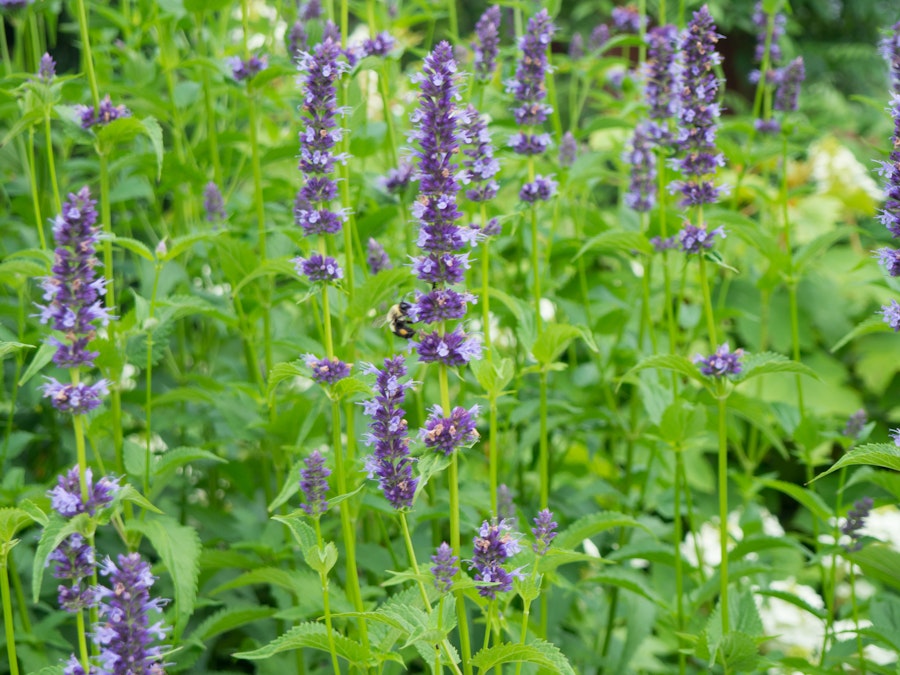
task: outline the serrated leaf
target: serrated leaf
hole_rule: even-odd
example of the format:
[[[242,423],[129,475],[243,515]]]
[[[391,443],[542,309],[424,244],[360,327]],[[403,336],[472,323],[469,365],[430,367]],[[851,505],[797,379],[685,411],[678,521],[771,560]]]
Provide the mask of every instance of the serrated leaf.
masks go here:
[[[112,236],[112,241],[115,246],[128,250],[151,262],[155,261],[154,253],[142,242],[132,238],[117,236]]]
[[[504,643],[479,651],[471,660],[472,665],[486,673],[491,669],[503,664],[520,662],[531,663],[550,670],[561,675],[576,675],[568,660],[554,644],[541,640],[535,640],[525,645],[508,643]]]
[[[161,260],[165,261],[169,261],[175,258],[186,250],[190,249],[193,245],[202,241],[207,241],[223,234],[222,230],[216,231],[209,231],[193,233],[177,237],[167,244],[165,254],[161,256]]]
[[[333,401],[341,401],[359,395],[366,397],[371,397],[372,393],[371,387],[364,382],[354,377],[347,377],[336,382],[328,388],[328,392],[329,398]]]
[[[46,366],[51,360],[57,349],[52,343],[45,342],[40,347],[25,372],[19,380],[18,385],[22,386],[26,383],[36,374]]]
[[[876,316],[864,320],[834,344],[829,351],[833,354],[844,346],[858,337],[874,333],[887,332],[891,330],[890,326],[885,322],[881,316]]]
[[[126,143],[131,141],[145,130],[141,121],[133,117],[120,117],[106,124],[94,128],[96,134],[98,146],[101,148],[101,154],[108,154],[114,147],[118,143]]]
[[[289,362],[276,364],[269,373],[267,392],[270,397],[277,386],[277,385],[286,380],[298,377],[310,378],[310,372],[303,362],[299,360]]]
[[[769,589],[759,589],[755,591],[756,595],[776,598],[799,608],[817,618],[823,621],[826,617],[826,613],[822,610],[814,607],[794,593]]]
[[[791,497],[803,506],[823,522],[828,522],[829,518],[833,515],[831,510],[820,496],[811,490],[807,489],[795,484],[773,479],[763,478],[760,482],[767,487],[777,490]]]
[[[783,355],[771,352],[747,354],[742,361],[743,371],[735,378],[735,382],[743,382],[758,376],[771,373],[795,373],[805,375],[821,382],[821,379],[817,373],[805,365],[789,359]]]
[[[667,608],[669,603],[655,592],[649,585],[643,576],[632,570],[620,567],[613,567],[587,577],[586,581],[618,587],[639,595],[656,604],[661,608]]]
[[[49,516],[36,504],[31,500],[26,498],[19,503],[18,508],[24,511],[37,523],[44,527],[49,523]]]
[[[848,554],[849,559],[861,568],[866,576],[872,577],[890,586],[896,590],[900,590],[900,575],[896,574],[900,567],[900,552],[884,544],[869,544],[859,551]]]
[[[32,260],[24,259],[16,259],[12,260],[4,260],[0,265],[0,282],[8,283],[14,279],[23,277],[27,279],[35,279],[47,275],[49,271],[48,267]]]
[[[504,358],[494,361],[485,359],[472,362],[470,366],[474,372],[477,380],[489,397],[499,397],[511,380],[515,373],[515,366],[511,358]]]
[[[563,531],[554,541],[554,547],[560,549],[573,549],[584,540],[611,529],[618,527],[638,527],[652,534],[647,527],[630,516],[619,512],[604,511],[582,517]]]
[[[620,384],[632,375],[640,371],[650,369],[656,369],[671,370],[679,373],[691,379],[701,382],[703,381],[699,370],[691,360],[681,355],[653,355],[642,360],[620,378]]]
[[[314,529],[307,524],[306,519],[309,517],[302,511],[298,510],[289,514],[281,516],[273,516],[272,519],[287,525],[300,546],[305,557],[307,550],[316,549],[318,545],[318,539]]]
[[[172,518],[161,517],[143,521],[131,520],[126,528],[130,531],[136,531],[146,536],[169,572],[174,586],[175,618],[173,637],[178,638],[192,615],[197,594],[199,571],[199,559],[202,548],[197,531],[192,527],[182,525]]]
[[[274,615],[277,610],[271,607],[246,606],[248,607],[230,607],[223,609],[204,620],[190,635],[190,639],[195,639],[202,642],[221,634],[235,629],[246,624],[256,622]]]
[[[239,294],[243,287],[256,279],[281,275],[289,278],[296,279],[297,274],[291,258],[286,257],[271,258],[256,267],[239,282],[234,288],[233,293],[235,295]]]
[[[572,340],[583,335],[577,327],[567,324],[552,323],[546,326],[534,342],[531,351],[535,359],[543,366],[547,366],[556,360]]]
[[[153,117],[147,117],[141,120],[141,125],[144,135],[149,139],[157,160],[157,181],[161,180],[164,152],[163,133],[159,122]]]
[[[0,359],[4,359],[7,355],[28,349],[34,349],[36,346],[23,343],[11,341],[0,341]]]
[[[329,573],[336,563],[338,559],[338,550],[333,542],[326,542],[322,548],[317,546],[304,550],[304,557],[310,568],[325,576]]]
[[[320,579],[318,575],[305,570],[300,571],[271,567],[261,567],[242,574],[220,585],[209,591],[209,595],[217,595],[226,591],[244,587],[250,585],[265,584],[284,589],[296,596],[306,592],[308,586],[320,587]]]
[[[164,513],[155,506],[145,497],[141,494],[130,484],[126,483],[117,491],[113,503],[117,503],[125,501],[135,503],[143,509],[159,514]]]
[[[0,549],[2,549],[3,544],[7,544],[12,541],[19,530],[34,522],[32,516],[23,509],[11,507],[0,508]]]
[[[37,603],[39,596],[47,559],[51,552],[57,548],[62,541],[75,532],[84,533],[86,527],[90,526],[90,517],[85,513],[79,514],[70,519],[66,519],[54,513],[50,517],[47,524],[44,528],[34,556],[32,571],[32,596],[33,602]]]
[[[853,448],[846,453],[829,469],[815,477],[811,483],[844,467],[852,465],[868,465],[900,471],[900,447],[893,444],[881,443],[869,444]]]
[[[731,631],[720,640],[717,646],[717,662],[722,661],[726,666],[726,672],[748,672],[756,670],[760,658],[757,645],[753,638],[746,634],[738,631]]]
[[[211,461],[219,463],[227,463],[227,460],[210,451],[199,448],[191,447],[178,447],[167,451],[161,455],[156,457],[152,467],[152,473],[157,478],[175,470],[180,467],[195,461]]]
[[[592,238],[585,243],[572,260],[577,260],[587,252],[596,250],[619,251],[630,255],[635,251],[646,254],[652,254],[654,249],[647,239],[641,234],[634,232],[626,232],[619,230],[609,230]]]
[[[330,652],[329,638],[327,629],[323,624],[307,622],[292,628],[282,635],[266,645],[255,650],[235,653],[232,657],[250,660],[265,659],[285,651],[307,648],[317,649],[326,652]],[[363,669],[367,668],[368,654],[361,644],[340,634],[336,630],[332,630],[332,638],[336,654],[347,661],[352,666]]]

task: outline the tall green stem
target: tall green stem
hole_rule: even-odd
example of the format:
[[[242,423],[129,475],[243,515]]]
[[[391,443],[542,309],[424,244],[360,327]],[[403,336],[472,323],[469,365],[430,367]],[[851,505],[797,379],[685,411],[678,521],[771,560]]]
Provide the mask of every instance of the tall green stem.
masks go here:
[[[718,343],[715,318],[711,301],[711,296],[706,267],[706,261],[703,253],[699,253],[700,282],[703,298],[709,341],[713,351],[718,347]]]
[[[458,43],[459,39],[458,16],[456,4],[456,0],[447,0],[447,6],[448,12],[450,37],[453,44]]]
[[[89,85],[91,90],[92,99],[95,110],[99,109],[100,99],[98,86],[96,76],[94,69],[91,46],[89,35],[89,26],[85,0],[76,0],[76,4],[78,15],[78,20],[82,44],[84,65],[87,73]]]
[[[145,419],[146,429],[144,473],[144,479],[143,483],[144,495],[149,495],[150,485],[149,485],[151,454],[152,428],[152,404],[153,334],[155,305],[161,268],[161,264],[157,261],[155,265],[154,278],[149,306],[148,315],[145,375],[145,403],[146,415]]]
[[[61,196],[56,172],[54,151],[52,141],[50,118],[49,110],[45,110],[44,123],[44,129],[46,140],[46,150],[48,167],[54,198],[55,212],[59,214],[62,210]],[[43,234],[41,231],[41,237],[43,241]]]
[[[718,492],[720,527],[720,551],[721,555],[720,574],[720,606],[723,636],[729,632],[728,574],[728,485],[727,481],[728,457],[726,415],[726,396],[720,390],[718,400]]]
[[[0,596],[2,596],[3,614],[8,658],[11,675],[19,675],[18,665],[16,649],[15,634],[13,623],[14,618],[12,609],[11,596],[8,573],[8,562],[9,550],[4,550],[0,556]]]
[[[681,513],[681,497],[682,477],[684,473],[684,465],[681,447],[675,447],[675,454],[676,469],[675,469],[673,506],[674,512],[674,546],[675,554],[674,559],[676,603],[676,625],[679,633],[683,632],[685,623],[683,589],[683,563],[680,546],[683,539],[683,527]],[[683,675],[686,671],[686,655],[679,649],[679,674]]]
[[[328,577],[323,566],[319,571],[320,580],[323,596],[323,611],[325,620],[329,650],[331,656],[333,672],[340,675],[341,671],[334,640],[334,632],[332,626],[332,618],[330,608],[329,583]],[[320,551],[324,550],[319,519],[317,516],[314,521],[317,540],[317,546]]]
[[[38,230],[40,244],[42,250],[47,250],[47,245],[43,229],[43,219],[41,215],[39,190],[37,184],[35,168],[34,137],[34,130],[33,127],[29,129],[29,142],[27,147],[28,165],[33,208],[35,216],[35,224]]]

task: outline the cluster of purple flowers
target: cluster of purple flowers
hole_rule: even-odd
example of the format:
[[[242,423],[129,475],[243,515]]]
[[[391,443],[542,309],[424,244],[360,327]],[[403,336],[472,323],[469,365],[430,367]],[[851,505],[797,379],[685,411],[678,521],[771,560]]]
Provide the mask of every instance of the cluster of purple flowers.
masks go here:
[[[633,5],[614,7],[611,16],[613,26],[618,32],[635,34],[639,33],[645,22],[638,9]]]
[[[725,229],[721,226],[709,231],[705,225],[695,226],[686,221],[678,235],[679,243],[683,252],[689,254],[699,254],[706,250],[711,249],[716,236],[725,238]]]
[[[97,324],[106,326],[111,318],[108,309],[103,306],[102,294],[105,288],[105,278],[96,276],[95,268],[99,265],[95,255],[95,246],[100,235],[97,225],[96,201],[92,200],[89,189],[85,186],[76,194],[70,194],[54,224],[53,231],[56,246],[52,275],[41,279],[44,305],[38,305],[40,321],[65,334],[65,342],[51,336],[47,341],[57,348],[52,360],[58,367],[69,368],[92,367],[98,353],[87,349],[88,342],[94,337]],[[98,407],[102,398],[107,392],[108,383],[103,379],[90,386],[82,382],[75,384],[62,384],[51,377],[42,389],[57,410],[74,414],[83,414]]]
[[[883,224],[895,239],[900,237],[900,22],[893,26],[891,35],[881,42],[881,52],[887,61],[891,70],[892,96],[889,109],[894,122],[891,151],[888,160],[881,163],[880,173],[884,181],[885,203],[878,216],[879,221]],[[894,249],[885,247],[878,252],[879,260],[891,276],[900,276],[900,252]],[[900,304],[892,299],[888,305],[883,306],[882,310],[884,321],[895,331],[900,331]]]
[[[83,129],[89,129],[97,125],[105,125],[117,119],[131,116],[130,110],[124,105],[114,106],[111,101],[110,96],[107,94],[97,107],[84,105],[76,105],[75,109]]]
[[[380,487],[389,503],[396,509],[411,508],[418,480],[412,476],[413,460],[409,453],[408,425],[402,405],[405,398],[405,393],[413,384],[409,381],[401,381],[407,374],[404,357],[398,355],[392,358],[385,358],[382,370],[372,365],[365,366],[363,371],[376,375],[376,398],[363,403],[365,414],[371,418],[370,431],[366,438],[367,444],[373,447],[373,453],[366,462],[370,477],[378,479]]]
[[[609,25],[602,23],[596,26],[592,31],[588,42],[589,50],[592,52],[598,52],[603,49],[603,48],[610,39],[610,34]]]
[[[420,280],[432,285],[428,293],[418,292],[410,314],[412,318],[427,325],[449,320],[459,320],[465,316],[468,302],[474,302],[474,296],[448,287],[462,281],[469,257],[460,251],[465,245],[474,243],[477,231],[459,226],[456,221],[462,216],[457,204],[459,166],[453,161],[461,146],[460,115],[455,103],[458,96],[456,77],[457,69],[450,44],[442,41],[424,60],[423,72],[413,76],[413,81],[420,84],[419,106],[411,115],[413,130],[408,137],[415,145],[414,154],[418,162],[419,194],[411,213],[421,223],[417,243],[424,253],[413,260],[413,271]],[[481,355],[480,340],[467,334],[458,326],[453,332],[445,334],[423,331],[416,350],[422,362],[440,362],[450,366],[462,365]]]
[[[547,95],[545,83],[545,76],[548,66],[547,52],[555,29],[548,12],[544,9],[529,19],[527,30],[520,40],[519,45],[522,55],[518,62],[515,77],[506,82],[506,92],[512,94],[517,104],[512,109],[516,123],[521,126],[526,127],[526,131],[513,134],[509,140],[509,145],[516,153],[526,155],[537,155],[546,151],[550,143],[549,134],[535,131],[535,127],[544,123],[552,110],[551,106],[543,102]]]
[[[535,540],[532,545],[533,551],[539,556],[545,555],[549,549],[552,542],[556,535],[555,529],[559,526],[553,520],[553,514],[547,509],[542,509],[533,520],[534,526],[531,530]]]
[[[304,177],[304,184],[297,195],[295,203],[295,222],[307,236],[318,234],[333,234],[340,231],[346,216],[344,212],[331,210],[331,203],[337,195],[337,181],[332,177],[337,161],[345,161],[345,156],[334,152],[335,147],[341,142],[344,130],[338,125],[338,116],[336,82],[347,69],[346,62],[338,59],[342,53],[339,41],[329,36],[316,46],[312,53],[302,53],[299,58],[299,68],[303,73],[304,102],[303,106],[305,127],[300,133],[300,154],[299,167]],[[315,252],[307,258],[298,258],[294,260],[298,274],[304,275],[312,282],[335,282],[343,277],[343,272],[335,259]]]
[[[521,550],[518,533],[512,532],[512,526],[503,520],[492,522],[484,521],[474,539],[474,555],[469,567],[475,571],[474,577],[476,581],[490,583],[478,587],[479,595],[489,599],[495,599],[497,593],[511,590],[514,579],[519,577],[519,570],[509,571],[502,566]]]
[[[312,354],[305,354],[304,361],[311,371],[313,380],[322,385],[331,385],[340,380],[349,376],[350,372],[350,366],[335,357],[330,358],[326,357],[321,359]]]
[[[569,168],[574,165],[577,157],[578,149],[578,145],[576,139],[571,131],[566,131],[561,140],[559,148],[558,159],[560,166],[564,168]]]
[[[44,53],[41,59],[38,74],[40,80],[45,83],[49,83],[56,75],[56,63],[49,53]]]
[[[728,344],[724,343],[712,355],[705,357],[698,355],[694,357],[694,362],[701,365],[701,373],[707,376],[718,378],[723,378],[729,375],[738,375],[742,370],[742,366],[740,360],[743,355],[743,349],[737,349],[732,352]]]
[[[465,182],[471,186],[466,191],[466,197],[472,202],[482,202],[492,200],[500,189],[495,177],[500,169],[499,162],[495,159],[493,146],[485,117],[479,113],[470,103],[460,116],[460,135],[464,142],[463,151],[465,158],[462,164],[465,171]]]
[[[301,470],[300,488],[304,496],[305,502],[300,506],[310,517],[317,518],[327,510],[326,493],[328,489],[327,478],[331,473],[324,463],[324,458],[318,450],[314,450],[305,461],[305,468]]]
[[[500,6],[492,5],[480,17],[475,28],[476,39],[472,44],[474,55],[474,69],[476,78],[482,81],[488,81],[492,78],[497,66],[497,57],[499,49],[499,31],[501,20]]]
[[[371,237],[367,240],[367,251],[366,260],[368,269],[372,275],[378,274],[380,271],[390,269],[393,267],[389,257],[384,248],[378,241]]]
[[[645,80],[644,93],[648,107],[648,115],[651,121],[649,128],[650,135],[655,142],[667,144],[671,139],[670,121],[678,112],[679,99],[677,90],[678,70],[676,55],[678,48],[678,31],[674,25],[663,25],[652,29],[647,36],[648,48],[644,74]]]
[[[478,440],[480,436],[476,428],[476,419],[480,406],[474,405],[468,410],[460,406],[456,406],[447,417],[443,417],[443,409],[436,404],[431,410],[425,426],[420,429],[419,435],[425,446],[430,449],[442,452],[449,457],[454,451],[470,446]]]
[[[867,413],[864,409],[860,409],[848,418],[842,433],[845,437],[856,439],[860,434],[868,421]]]
[[[772,30],[769,49],[769,65],[766,75],[766,81],[770,83],[775,82],[777,74],[776,69],[772,66],[781,60],[782,56],[779,40],[784,35],[787,21],[783,12],[777,11],[771,16]],[[765,56],[765,47],[769,30],[770,15],[764,10],[763,2],[758,1],[754,7],[752,18],[753,23],[758,30],[756,47],[753,61],[761,66]],[[759,68],[750,72],[749,80],[755,84],[759,81],[761,74]]]
[[[706,4],[694,14],[681,40],[681,94],[678,115],[679,124],[677,144],[682,156],[674,163],[685,179],[673,185],[682,195],[681,205],[686,207],[715,203],[719,196],[719,189],[713,184],[711,177],[724,162],[722,154],[718,152],[715,143],[720,110],[717,100],[719,82],[713,67],[721,62],[721,55],[714,49],[720,38]]]
[[[253,77],[268,67],[267,55],[258,56],[253,54],[249,58],[245,59],[235,56],[228,59],[228,64],[231,69],[233,78],[238,82],[242,82]]]
[[[0,9],[6,10],[10,10],[10,11],[24,8],[30,4],[32,0],[0,0]]]
[[[445,593],[451,588],[453,578],[459,570],[457,565],[459,558],[453,554],[452,548],[445,542],[443,542],[437,547],[435,555],[430,558],[433,564],[431,571],[434,577],[434,582],[435,586],[440,592]]]
[[[409,185],[413,179],[414,169],[413,165],[402,160],[398,167],[389,169],[387,174],[378,180],[379,186],[387,192],[394,195],[401,194]]]
[[[224,206],[224,200],[220,190],[214,181],[209,181],[204,189],[204,209],[207,221],[213,223],[225,220],[227,216]]]
[[[638,124],[623,156],[623,160],[631,166],[629,187],[624,199],[626,205],[638,212],[647,212],[652,209],[656,201],[656,182],[657,172],[655,146],[652,137],[654,132],[652,122],[643,122]]]
[[[302,52],[306,50],[308,40],[308,36],[303,22],[297,19],[292,26],[287,35],[288,41],[287,49],[289,57],[293,60],[297,59]]]
[[[848,511],[846,520],[841,526],[841,532],[845,535],[849,536],[851,541],[845,548],[849,552],[859,551],[862,547],[861,536],[861,531],[865,525],[865,520],[869,515],[874,504],[874,500],[867,496],[854,502],[854,508]]]
[[[366,39],[362,45],[361,52],[363,56],[386,56],[394,47],[396,43],[395,39],[387,31],[383,31],[372,38]]]
[[[805,78],[805,68],[803,58],[798,56],[777,73],[777,86],[773,108],[777,110],[787,112],[796,111],[798,106],[800,87]]]

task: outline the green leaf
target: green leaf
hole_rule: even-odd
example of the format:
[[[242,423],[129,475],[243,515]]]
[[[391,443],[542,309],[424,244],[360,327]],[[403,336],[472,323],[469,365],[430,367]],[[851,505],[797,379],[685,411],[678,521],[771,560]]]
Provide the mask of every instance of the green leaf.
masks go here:
[[[192,462],[201,461],[211,461],[221,463],[227,463],[227,460],[218,456],[213,452],[194,447],[178,447],[168,451],[157,457],[152,467],[152,473],[154,477],[158,478],[176,470],[176,469]]]
[[[36,346],[12,341],[0,341],[0,360],[11,354],[28,349],[34,349]]]
[[[190,638],[203,642],[223,633],[233,630],[241,626],[268,618],[275,614],[277,610],[272,607],[247,606],[245,607],[228,607],[208,617],[191,633]]]
[[[758,647],[754,639],[745,633],[737,631],[731,631],[722,638],[717,645],[717,662],[723,662],[726,666],[726,672],[750,672],[756,670],[760,659]]]
[[[864,320],[831,347],[830,352],[833,353],[839,350],[844,346],[854,340],[858,337],[874,333],[887,332],[891,330],[890,326],[885,322],[881,316],[877,316],[868,318]]]
[[[157,120],[153,117],[147,117],[140,121],[144,135],[149,139],[157,160],[157,181],[161,180],[164,154],[163,132],[161,127]]]
[[[372,389],[369,385],[355,377],[347,377],[336,382],[328,388],[328,392],[329,398],[333,401],[340,401],[357,397],[358,401],[360,396],[367,398],[372,396]]]
[[[859,551],[846,555],[863,570],[864,574],[892,587],[896,590],[900,590],[900,577],[897,572],[900,568],[900,552],[884,544],[869,544]]]
[[[172,577],[175,599],[175,623],[172,636],[178,638],[185,627],[193,612],[197,594],[199,571],[199,559],[202,548],[198,533],[193,527],[182,525],[172,518],[162,517],[142,521],[132,520],[128,525],[128,530],[139,532],[148,538]]]
[[[310,372],[303,361],[297,360],[289,362],[275,364],[269,374],[267,390],[267,395],[271,396],[278,384],[284,381],[299,377],[310,378]]]
[[[647,239],[641,234],[634,232],[627,232],[619,230],[609,230],[592,238],[585,243],[572,260],[577,260],[587,252],[596,250],[607,251],[620,251],[630,255],[635,251],[646,254],[652,254],[654,249]]]
[[[503,358],[496,361],[485,359],[472,362],[471,366],[479,383],[489,397],[495,398],[500,396],[515,374],[515,365],[511,358]]]
[[[679,373],[697,381],[704,382],[699,370],[691,360],[681,355],[653,355],[642,360],[620,378],[620,384],[634,374],[642,370],[651,369],[656,369],[671,370]]]
[[[0,558],[4,558],[3,553],[8,550],[7,546],[12,542],[17,532],[24,527],[33,523],[34,521],[31,515],[23,509],[10,507],[6,508],[0,508]]]
[[[582,331],[574,325],[553,323],[546,326],[543,331],[537,338],[531,350],[533,356],[540,364],[546,367],[557,359],[573,339],[582,336]]]
[[[164,513],[152,504],[148,499],[141,494],[131,484],[125,483],[117,492],[115,496],[114,503],[124,502],[125,501],[134,503],[143,509],[159,514]]]
[[[117,143],[126,143],[131,141],[144,131],[143,125],[141,121],[133,117],[121,117],[99,127],[93,127],[96,133],[97,143],[100,149],[101,154],[108,154],[114,148]]]
[[[90,523],[90,517],[85,513],[79,514],[70,519],[63,518],[54,512],[50,517],[47,524],[44,528],[33,559],[32,576],[32,596],[33,602],[38,603],[46,561],[51,552],[57,548],[62,541],[72,534],[78,532],[84,534]]]
[[[48,275],[49,270],[49,265],[45,265],[29,259],[23,259],[8,259],[0,263],[0,281],[16,287],[22,278],[28,280]]]
[[[261,567],[242,574],[212,589],[208,594],[213,596],[227,591],[251,585],[264,584],[283,589],[298,597],[302,597],[310,592],[310,588],[320,589],[321,583],[319,575],[306,570],[293,570],[271,567]]]
[[[22,386],[26,383],[36,374],[46,366],[51,360],[56,351],[56,347],[52,344],[48,342],[44,342],[38,350],[25,372],[19,380],[18,385]]]
[[[575,675],[575,672],[568,660],[554,644],[538,639],[525,645],[509,643],[504,643],[479,651],[472,659],[471,664],[485,673],[491,669],[503,664],[520,662],[531,663],[550,670],[561,675]]]
[[[306,622],[294,627],[268,644],[255,650],[232,654],[234,658],[253,660],[265,659],[285,651],[307,648],[315,649],[326,652],[330,652],[329,638],[326,626],[319,623]],[[365,670],[367,666],[368,654],[361,644],[344,636],[332,629],[332,638],[336,654],[354,667]]]
[[[742,361],[743,371],[735,378],[735,382],[743,382],[758,376],[771,373],[796,373],[808,376],[816,380],[821,381],[817,373],[805,365],[791,360],[780,354],[770,352],[747,354]]]
[[[283,516],[273,516],[272,519],[287,525],[290,529],[294,537],[300,546],[305,557],[309,551],[318,547],[318,539],[314,530],[306,521],[308,517],[303,511],[299,510]]]
[[[879,630],[896,650],[900,651],[900,598],[889,594],[879,594],[872,600],[869,612],[873,626],[877,626]]]
[[[327,575],[337,562],[338,558],[338,550],[333,542],[326,542],[322,548],[317,546],[304,550],[304,557],[309,567],[323,575]]]
[[[642,575],[633,570],[622,567],[613,567],[605,570],[597,574],[593,574],[585,580],[591,582],[619,587],[643,597],[652,602],[661,608],[667,609],[669,603],[653,590]]]
[[[115,246],[128,250],[151,262],[155,261],[155,254],[142,242],[132,238],[117,236],[114,235],[110,238]]]
[[[243,287],[256,279],[268,277],[281,276],[296,279],[297,274],[291,257],[284,256],[277,258],[271,258],[256,267],[239,282],[234,288],[233,293],[235,295],[239,294]]]
[[[874,443],[853,448],[842,456],[831,468],[815,477],[812,482],[830,474],[846,466],[855,465],[868,465],[900,471],[900,447],[893,444],[881,443]]]
[[[193,233],[177,237],[167,244],[165,253],[161,256],[161,260],[166,261],[172,260],[184,252],[190,249],[195,244],[203,241],[207,241],[222,234],[224,230],[210,231]]]
[[[829,518],[833,515],[831,510],[821,497],[813,491],[802,487],[798,485],[779,480],[764,478],[759,481],[767,487],[781,492],[791,497],[803,506],[823,522],[828,522]]]
[[[648,528],[630,516],[618,512],[606,511],[592,514],[582,517],[563,531],[554,541],[554,547],[561,549],[573,549],[584,540],[611,529],[618,527],[638,527],[652,534]]]

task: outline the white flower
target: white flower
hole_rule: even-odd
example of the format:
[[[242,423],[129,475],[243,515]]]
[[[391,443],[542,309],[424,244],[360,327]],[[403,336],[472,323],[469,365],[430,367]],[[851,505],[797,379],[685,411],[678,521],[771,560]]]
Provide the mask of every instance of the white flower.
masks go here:
[[[771,648],[779,649],[789,656],[809,658],[815,655],[821,648],[825,632],[824,622],[814,615],[792,604],[778,598],[765,596],[756,596],[760,616],[765,634],[773,638],[766,644]],[[812,587],[797,583],[793,577],[785,580],[777,580],[770,583],[769,589],[788,593],[797,597],[816,609],[824,609],[824,601]]]

